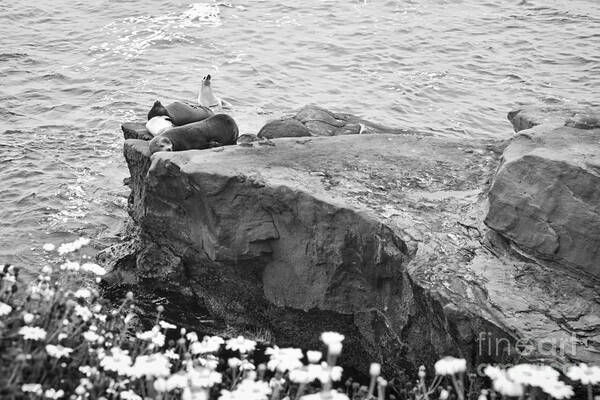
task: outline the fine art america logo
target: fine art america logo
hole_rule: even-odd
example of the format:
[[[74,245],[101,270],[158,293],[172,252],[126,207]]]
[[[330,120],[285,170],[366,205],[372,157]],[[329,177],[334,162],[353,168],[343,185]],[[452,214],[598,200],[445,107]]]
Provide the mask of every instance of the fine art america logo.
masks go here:
[[[476,340],[478,343],[478,357],[519,360],[521,358],[548,358],[547,362],[553,359],[563,359],[566,354],[573,355],[577,354],[577,345],[588,347],[587,339],[578,338],[574,335],[559,337],[541,337],[535,340],[529,339],[519,339],[515,340],[504,337],[499,337],[494,335],[490,332],[480,332]],[[477,371],[479,375],[484,376],[483,369],[489,364],[485,363],[478,366]],[[507,368],[513,365],[497,365],[500,367]],[[555,367],[560,369],[560,365],[556,364]]]

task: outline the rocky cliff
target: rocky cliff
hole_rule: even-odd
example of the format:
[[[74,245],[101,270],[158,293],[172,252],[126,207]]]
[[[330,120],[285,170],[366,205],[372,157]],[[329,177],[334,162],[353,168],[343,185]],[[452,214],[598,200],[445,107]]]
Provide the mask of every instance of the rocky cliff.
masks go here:
[[[112,282],[169,286],[171,295],[199,300],[214,317],[233,327],[266,330],[280,346],[318,347],[318,336],[322,330],[336,330],[348,336],[342,362],[360,369],[377,360],[390,371],[430,362],[447,353],[464,357],[474,366],[482,362],[542,358],[560,363],[571,360],[600,361],[600,293],[597,246],[600,235],[598,191],[599,132],[592,117],[555,113],[550,123],[540,125],[524,111],[509,114],[519,132],[510,142],[449,139],[392,130],[387,133],[322,136],[297,115],[292,122],[303,135],[208,150],[155,154],[150,158],[146,140],[127,139],[124,152],[131,173],[129,210],[137,231],[132,241],[108,252],[107,263],[113,264]],[[383,132],[382,127],[346,115],[329,113],[339,120],[337,125]],[[127,125],[123,128],[128,138],[145,135],[140,126]],[[281,120],[262,132],[278,132],[288,122]]]

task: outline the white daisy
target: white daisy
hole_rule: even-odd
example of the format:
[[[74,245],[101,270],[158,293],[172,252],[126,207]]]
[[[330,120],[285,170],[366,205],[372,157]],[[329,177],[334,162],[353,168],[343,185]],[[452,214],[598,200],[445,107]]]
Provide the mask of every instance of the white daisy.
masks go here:
[[[167,377],[170,373],[170,362],[167,357],[159,353],[155,353],[155,354],[139,356],[136,358],[131,370],[131,376],[139,378],[145,375],[147,378],[158,377]]]
[[[462,372],[466,371],[466,360],[448,356],[437,361],[434,365],[435,370],[437,375],[453,375]]]
[[[88,244],[89,244],[90,240],[86,238],[81,237],[72,242],[61,244],[58,249],[58,254],[62,255],[73,252]]]
[[[0,317],[3,316],[7,315],[12,311],[12,307],[6,303],[0,302]]]
[[[23,315],[23,319],[26,325],[32,323],[35,317],[32,313],[26,313]]]
[[[46,351],[48,355],[55,358],[68,357],[73,350],[73,349],[59,345],[55,345],[49,344],[45,346]]]
[[[42,246],[43,250],[49,252],[54,250],[55,249],[55,245],[51,243],[47,243]]]
[[[58,399],[64,397],[64,392],[62,389],[56,390],[52,388],[49,389],[48,389],[44,392],[44,396],[45,398],[54,399]]]
[[[79,298],[87,299],[88,298],[92,295],[90,290],[86,288],[81,288],[83,289],[79,289],[74,293],[74,297]]]
[[[74,311],[76,315],[77,315],[82,318],[83,321],[88,321],[93,315],[94,314],[90,311],[88,307],[77,305],[75,305]]]
[[[160,327],[164,329],[175,329],[177,328],[176,325],[171,324],[165,321],[161,320],[159,323]]]
[[[320,362],[322,357],[322,352],[318,351],[307,351],[307,358],[309,362],[315,364]]]
[[[567,376],[572,380],[581,382],[581,384],[586,385],[595,385],[600,383],[600,366],[589,366],[581,362],[579,365],[572,366],[568,368]]]
[[[102,267],[97,264],[88,262],[81,265],[81,270],[92,273],[98,276],[102,276],[106,274],[106,270]]]
[[[323,332],[321,335],[321,341],[322,341],[328,346],[333,345],[331,344],[341,343],[345,338],[345,336],[336,332],[328,331],[330,332]]]
[[[104,369],[110,371],[114,371],[121,375],[129,375],[131,372],[131,366],[132,362],[131,358],[128,354],[128,351],[120,349],[119,347],[113,347],[111,350],[111,354],[105,356],[101,358],[100,364]],[[100,353],[99,356],[100,359]]]
[[[330,400],[349,400],[348,396],[333,389],[327,392],[319,392],[312,394],[302,396],[299,400],[321,400],[325,399]]]
[[[141,396],[137,395],[136,393],[131,390],[126,390],[128,391],[121,391],[119,394],[121,399],[124,400],[143,400]]]
[[[21,387],[21,391],[25,393],[34,393],[40,395],[42,394],[42,388],[40,384],[30,383],[26,383],[28,384],[23,384]]]
[[[256,342],[249,339],[246,339],[241,335],[236,338],[229,339],[226,343],[226,349],[235,351],[239,351],[242,355],[253,351],[256,345]]]
[[[564,399],[572,397],[574,394],[573,388],[561,381],[556,381],[545,385],[542,388],[542,390],[547,393],[554,398],[559,399]]]
[[[221,383],[222,379],[222,375],[219,373],[208,368],[197,367],[188,372],[188,376],[190,384],[192,389],[209,388],[218,383]]]
[[[213,353],[219,351],[220,348],[224,341],[221,337],[215,336],[209,337],[211,336],[205,336],[201,342],[196,341],[192,342],[191,347],[190,345],[190,350],[194,355],[199,354]]]
[[[29,340],[42,340],[46,338],[47,333],[43,328],[37,327],[23,326],[25,327],[21,327],[18,333],[24,337],[24,339]]]
[[[160,332],[160,326],[154,326],[152,330],[141,333],[137,333],[136,336],[142,340],[146,340],[151,342],[157,346],[160,347],[164,346],[165,340],[165,335]]]
[[[276,370],[283,372],[296,369],[301,367],[304,365],[300,360],[302,359],[303,355],[301,350],[296,348],[281,348],[274,346],[275,347],[270,347],[265,350],[265,355],[269,355],[270,359],[267,364],[267,368],[272,371]]]

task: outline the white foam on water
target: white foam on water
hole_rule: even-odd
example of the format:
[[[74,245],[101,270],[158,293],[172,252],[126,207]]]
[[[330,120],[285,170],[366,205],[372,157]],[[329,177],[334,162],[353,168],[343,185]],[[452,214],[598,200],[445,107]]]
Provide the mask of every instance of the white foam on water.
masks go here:
[[[93,54],[107,53],[113,55],[119,55],[128,58],[136,57],[156,44],[183,43],[194,43],[194,35],[189,34],[190,29],[206,26],[214,27],[222,25],[218,3],[192,3],[188,9],[182,12],[178,11],[160,15],[148,15],[129,17],[111,23],[102,28],[103,34],[116,39],[104,42],[89,49]]]

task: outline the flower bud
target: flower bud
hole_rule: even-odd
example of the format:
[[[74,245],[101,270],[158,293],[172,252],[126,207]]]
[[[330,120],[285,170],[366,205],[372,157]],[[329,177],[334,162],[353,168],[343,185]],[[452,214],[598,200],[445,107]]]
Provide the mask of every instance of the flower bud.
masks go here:
[[[26,324],[28,324],[32,323],[34,319],[34,315],[30,313],[26,313],[23,315],[23,319]]]
[[[314,364],[319,363],[322,357],[322,353],[319,351],[307,351],[307,358],[309,362],[310,363]]]
[[[370,375],[373,376],[379,376],[381,372],[381,365],[378,363],[372,363],[370,367]]]

